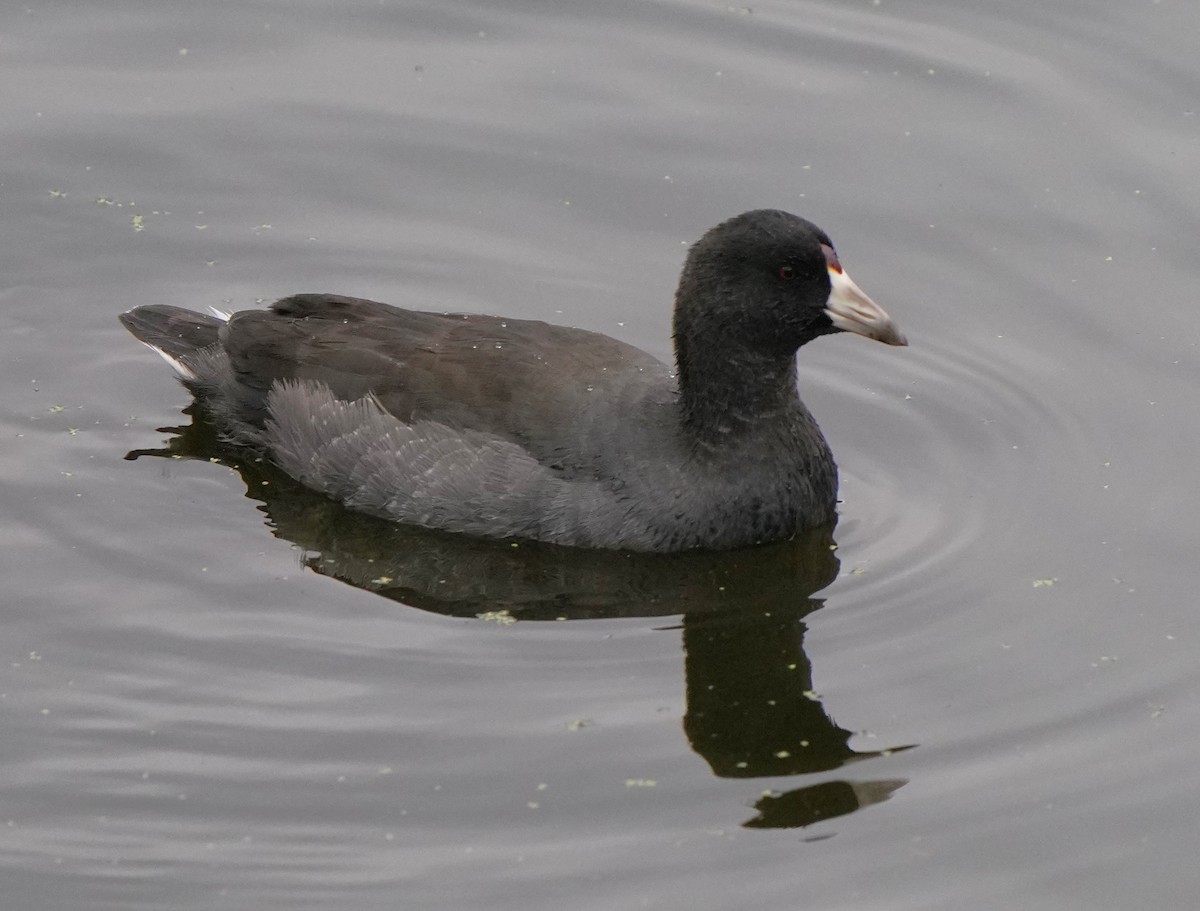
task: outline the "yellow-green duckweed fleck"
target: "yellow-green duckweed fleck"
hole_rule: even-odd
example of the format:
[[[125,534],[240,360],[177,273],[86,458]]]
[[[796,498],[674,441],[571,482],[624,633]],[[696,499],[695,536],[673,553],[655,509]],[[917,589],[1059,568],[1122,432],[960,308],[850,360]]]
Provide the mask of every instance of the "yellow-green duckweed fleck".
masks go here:
[[[477,614],[476,617],[481,620],[495,623],[499,625],[506,626],[514,624],[516,620],[506,608],[498,611],[489,611]]]

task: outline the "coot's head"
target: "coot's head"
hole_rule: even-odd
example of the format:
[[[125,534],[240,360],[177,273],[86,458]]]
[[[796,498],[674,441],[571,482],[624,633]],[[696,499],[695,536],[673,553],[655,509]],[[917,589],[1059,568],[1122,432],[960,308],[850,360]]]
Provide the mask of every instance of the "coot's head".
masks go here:
[[[709,230],[689,251],[678,287],[675,316],[675,342],[682,361],[712,346],[769,356],[792,355],[799,346],[819,336],[840,331],[849,331],[892,345],[906,345],[906,340],[886,312],[859,289],[842,267],[830,237],[812,222],[779,210],[753,210],[730,219]]]

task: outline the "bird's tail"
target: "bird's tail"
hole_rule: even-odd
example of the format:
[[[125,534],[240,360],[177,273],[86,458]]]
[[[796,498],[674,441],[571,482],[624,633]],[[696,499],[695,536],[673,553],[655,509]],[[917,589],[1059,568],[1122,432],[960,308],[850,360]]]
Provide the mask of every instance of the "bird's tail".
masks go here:
[[[212,316],[169,305],[150,305],[136,308],[121,314],[120,321],[137,339],[160,354],[183,379],[196,379],[196,371],[190,363],[197,354],[217,344],[219,332],[225,321],[221,316]]]

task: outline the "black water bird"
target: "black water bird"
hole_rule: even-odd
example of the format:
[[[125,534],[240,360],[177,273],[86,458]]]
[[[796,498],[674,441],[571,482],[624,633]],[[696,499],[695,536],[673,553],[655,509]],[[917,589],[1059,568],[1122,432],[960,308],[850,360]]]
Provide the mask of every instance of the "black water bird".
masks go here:
[[[405,310],[376,302],[328,294],[301,294],[279,300],[268,309],[210,316],[166,305],[140,306],[120,316],[131,333],[164,356],[230,444],[258,449],[292,477],[351,508],[402,522],[478,536],[539,540],[577,547],[655,552],[732,548],[775,540],[834,523],[838,474],[829,447],[797,391],[795,355],[800,346],[822,335],[845,330],[897,346],[907,343],[892,321],[846,274],[826,233],[805,219],[777,210],[755,210],[724,221],[690,247],[676,293],[674,317],[675,370],[631,345],[600,334],[529,320]]]

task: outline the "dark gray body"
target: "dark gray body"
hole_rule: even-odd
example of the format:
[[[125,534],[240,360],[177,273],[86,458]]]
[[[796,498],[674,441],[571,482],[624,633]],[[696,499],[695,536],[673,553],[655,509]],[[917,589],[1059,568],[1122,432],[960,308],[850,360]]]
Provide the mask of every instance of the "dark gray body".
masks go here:
[[[598,334],[535,321],[409,311],[366,300],[317,293],[284,298],[265,310],[236,313],[226,321],[167,306],[140,307],[121,316],[134,335],[166,356],[230,441],[260,450],[296,479],[355,509],[403,522],[472,535],[532,539],[579,547],[660,551],[730,548],[777,540],[836,521],[836,469],[825,439],[797,393],[795,355],[801,345],[824,334],[848,330],[892,344],[906,344],[889,317],[846,276],[827,235],[805,219],[775,210],[755,210],[710,229],[689,251],[676,295],[674,315],[675,370],[629,345]]]
[[[646,550],[726,548],[772,540],[833,521],[836,483],[832,457],[814,421],[797,397],[792,416],[717,452],[681,432],[677,385],[669,367],[637,349],[599,334],[532,321],[405,311],[378,303],[328,295],[303,295],[279,301],[271,310],[236,313],[227,321],[164,305],[140,308],[122,316],[130,331],[183,366],[183,381],[233,442],[262,450],[288,474],[352,508],[407,523],[479,536],[525,538],[583,547]],[[789,453],[786,464],[770,464],[779,452]]]

